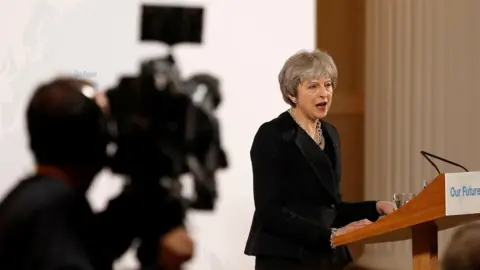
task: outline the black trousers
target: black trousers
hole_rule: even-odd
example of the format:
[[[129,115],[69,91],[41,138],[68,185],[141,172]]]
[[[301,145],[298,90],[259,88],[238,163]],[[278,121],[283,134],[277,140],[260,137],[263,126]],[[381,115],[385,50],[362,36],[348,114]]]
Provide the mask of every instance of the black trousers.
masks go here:
[[[329,263],[323,262],[303,262],[298,260],[282,258],[262,256],[257,256],[255,263],[255,270],[340,270],[344,268],[346,264],[338,265],[333,265]]]

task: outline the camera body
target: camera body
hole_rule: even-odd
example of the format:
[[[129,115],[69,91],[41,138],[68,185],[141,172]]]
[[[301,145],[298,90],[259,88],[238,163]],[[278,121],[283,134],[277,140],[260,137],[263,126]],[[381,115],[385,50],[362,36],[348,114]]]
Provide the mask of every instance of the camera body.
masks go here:
[[[170,195],[180,197],[181,186],[178,181],[179,176],[188,173],[194,178],[195,195],[193,199],[183,199],[187,207],[212,211],[217,196],[215,174],[217,170],[227,167],[228,163],[221,142],[218,120],[214,112],[221,102],[219,80],[210,74],[196,74],[187,79],[182,79],[173,55],[169,55],[150,59],[142,62],[139,75],[122,77],[117,85],[106,92],[110,105],[111,121],[109,128],[112,140],[116,146],[116,151],[111,157],[109,166],[113,172],[128,176],[132,185],[145,190],[160,188],[167,190]],[[203,21],[203,9],[199,8],[147,6],[143,6],[141,40],[145,42],[152,41],[166,44],[171,47],[180,43],[201,43],[201,36]]]

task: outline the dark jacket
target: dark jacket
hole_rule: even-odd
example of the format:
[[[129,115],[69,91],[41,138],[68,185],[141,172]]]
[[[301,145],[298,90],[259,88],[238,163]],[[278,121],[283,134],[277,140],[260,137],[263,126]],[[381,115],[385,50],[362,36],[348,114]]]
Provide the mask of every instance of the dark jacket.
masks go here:
[[[95,215],[83,194],[77,194],[73,187],[64,181],[50,177],[42,176],[34,176],[20,182],[6,197],[0,204],[0,270],[32,270],[111,270],[113,261],[126,251],[134,237],[134,223],[130,221],[134,214],[132,200],[128,194],[124,192],[110,202],[107,210]]]
[[[341,163],[339,140],[339,134],[334,126],[322,120],[322,125],[326,146],[323,152],[305,131],[298,126],[288,112],[284,112],[279,117],[261,125],[255,136],[250,154],[252,163],[254,188],[255,212],[245,250],[246,255],[288,258],[303,261],[350,262],[350,256],[346,247],[340,247],[334,250],[330,248],[331,228],[339,228],[352,222],[366,218],[374,221],[378,219],[379,215],[376,210],[376,202],[372,201],[355,203],[344,202],[340,191]]]

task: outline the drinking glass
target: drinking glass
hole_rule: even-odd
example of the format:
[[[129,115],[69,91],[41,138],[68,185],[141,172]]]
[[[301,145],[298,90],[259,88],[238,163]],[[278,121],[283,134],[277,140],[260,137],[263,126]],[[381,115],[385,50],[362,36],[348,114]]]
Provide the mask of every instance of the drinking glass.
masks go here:
[[[399,208],[410,201],[416,194],[414,193],[395,193],[393,197],[393,202],[398,210],[398,208]]]
[[[423,188],[426,188],[428,185],[430,181],[426,180],[424,180],[423,183]]]

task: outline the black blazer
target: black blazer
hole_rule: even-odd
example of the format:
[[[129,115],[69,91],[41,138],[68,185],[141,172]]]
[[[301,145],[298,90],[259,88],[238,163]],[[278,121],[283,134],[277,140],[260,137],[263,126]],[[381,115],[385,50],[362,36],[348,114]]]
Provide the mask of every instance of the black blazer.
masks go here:
[[[346,247],[340,247],[334,250],[330,248],[331,228],[339,228],[351,222],[366,218],[372,221],[378,220],[379,215],[376,210],[376,202],[372,201],[355,203],[344,202],[339,188],[341,176],[341,162],[338,132],[334,126],[322,120],[322,126],[326,143],[324,152],[319,147],[303,129],[298,126],[288,112],[284,112],[279,117],[261,125],[255,136],[250,152],[253,172],[255,211],[245,250],[246,255],[299,259],[303,261],[317,260],[336,261],[350,261],[350,256]]]

